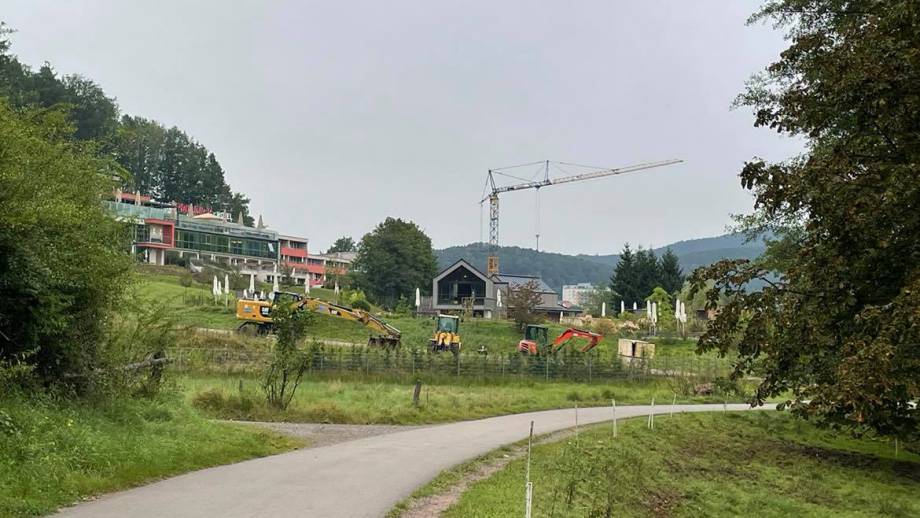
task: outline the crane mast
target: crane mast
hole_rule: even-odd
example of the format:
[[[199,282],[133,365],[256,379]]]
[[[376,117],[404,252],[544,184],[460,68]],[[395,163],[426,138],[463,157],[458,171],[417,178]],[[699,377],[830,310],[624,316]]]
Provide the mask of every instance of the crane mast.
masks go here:
[[[501,174],[498,169],[488,171],[488,184],[491,188],[491,192],[479,202],[482,203],[489,202],[489,243],[490,247],[487,265],[487,271],[489,275],[499,273],[499,263],[497,255],[499,228],[499,194],[507,192],[530,189],[540,189],[547,186],[582,181],[628,173],[676,164],[684,161],[679,159],[672,159],[662,161],[637,164],[618,168],[606,169],[556,178],[549,178],[549,167],[550,161],[545,161],[545,171],[544,178],[540,180],[526,181],[517,184],[498,186],[495,181],[495,174]]]

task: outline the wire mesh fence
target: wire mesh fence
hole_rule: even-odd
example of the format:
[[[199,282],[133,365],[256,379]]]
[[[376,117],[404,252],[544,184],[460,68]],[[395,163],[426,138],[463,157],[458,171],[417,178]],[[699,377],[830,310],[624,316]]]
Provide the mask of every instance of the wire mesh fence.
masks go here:
[[[469,353],[432,353],[426,350],[400,350],[392,351],[368,347],[312,347],[307,350],[308,369],[312,372],[349,373],[372,375],[463,377],[468,378],[516,378],[547,381],[556,380],[587,382],[672,376],[681,376],[711,379],[728,374],[729,366],[718,358],[684,357],[639,358],[599,354],[593,351],[586,354],[575,352],[545,356],[533,356],[516,353],[485,354]],[[175,368],[185,371],[224,372],[244,372],[257,370],[268,361],[271,352],[224,348],[198,348],[184,347],[171,350],[170,354]]]

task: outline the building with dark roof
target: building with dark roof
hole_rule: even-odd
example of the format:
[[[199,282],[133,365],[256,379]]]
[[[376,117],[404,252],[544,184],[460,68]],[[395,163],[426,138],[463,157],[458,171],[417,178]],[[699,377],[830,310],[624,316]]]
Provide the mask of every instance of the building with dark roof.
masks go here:
[[[558,293],[553,290],[538,276],[499,273],[490,277],[476,268],[462,258],[436,275],[432,282],[432,295],[429,307],[419,309],[443,313],[454,313],[467,312],[476,317],[493,318],[502,318],[507,312],[508,290],[516,289],[531,282],[535,284],[542,300],[534,310],[552,321],[557,321],[564,316],[576,316],[582,312],[581,308],[565,305],[560,301]]]

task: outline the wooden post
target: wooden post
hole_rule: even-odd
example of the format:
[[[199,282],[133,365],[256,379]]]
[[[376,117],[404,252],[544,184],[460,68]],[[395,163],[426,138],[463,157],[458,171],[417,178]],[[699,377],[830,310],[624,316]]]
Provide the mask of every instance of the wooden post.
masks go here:
[[[673,417],[674,413],[674,408],[676,404],[676,392],[673,397],[670,414],[671,417]]]
[[[419,400],[421,389],[422,383],[420,379],[417,379],[415,385],[413,393],[413,406],[418,407],[419,405]]]

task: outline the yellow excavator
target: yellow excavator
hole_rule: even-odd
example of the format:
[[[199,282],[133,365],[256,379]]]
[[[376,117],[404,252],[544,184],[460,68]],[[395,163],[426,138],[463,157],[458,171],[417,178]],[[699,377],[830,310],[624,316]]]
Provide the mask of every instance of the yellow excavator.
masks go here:
[[[243,321],[236,330],[240,333],[249,334],[269,334],[272,330],[271,308],[273,303],[287,303],[300,309],[360,323],[377,334],[369,338],[368,345],[375,346],[381,346],[387,349],[394,349],[399,347],[401,338],[401,332],[393,326],[365,311],[290,292],[274,292],[273,301],[253,299],[241,299],[237,300],[236,315],[237,319]]]

